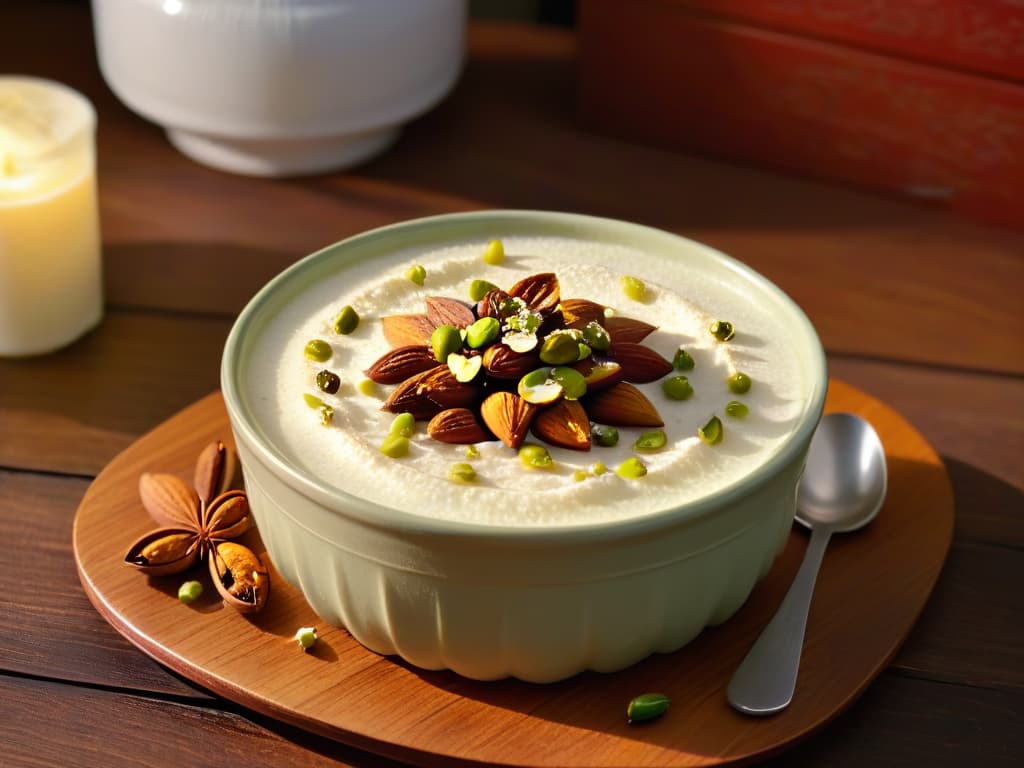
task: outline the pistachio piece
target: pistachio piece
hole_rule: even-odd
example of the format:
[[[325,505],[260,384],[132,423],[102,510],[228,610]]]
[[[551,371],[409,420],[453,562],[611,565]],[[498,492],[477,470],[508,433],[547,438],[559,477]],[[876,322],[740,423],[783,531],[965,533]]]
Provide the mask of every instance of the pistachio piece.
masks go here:
[[[669,707],[670,699],[666,695],[658,693],[647,693],[636,697],[629,702],[627,709],[627,718],[630,723],[648,721],[661,716]]]
[[[482,260],[489,265],[499,265],[504,262],[505,254],[504,247],[502,241],[497,239],[489,242],[486,247],[482,256]]]
[[[713,415],[704,426],[698,429],[698,434],[701,440],[710,445],[714,445],[722,441],[723,435],[723,428],[719,418]]]
[[[304,351],[305,357],[313,361],[320,362],[325,362],[331,358],[333,351],[331,345],[327,342],[321,339],[312,339],[305,344]]]
[[[547,336],[541,344],[539,354],[541,361],[553,365],[561,365],[579,361],[579,344],[572,334],[566,331],[555,331]]]
[[[358,326],[360,320],[359,316],[351,306],[347,305],[340,310],[333,323],[333,328],[335,332],[342,335],[346,335],[352,333]]]
[[[460,350],[462,346],[462,338],[458,328],[452,325],[442,325],[434,330],[430,338],[431,345],[436,361],[442,363],[446,362],[448,355]]]
[[[727,342],[734,338],[735,334],[735,330],[733,324],[727,321],[721,321],[715,320],[709,327],[709,331],[718,341]]]
[[[740,372],[736,372],[730,376],[727,383],[730,391],[736,394],[743,394],[748,393],[753,383],[747,374]]]
[[[474,380],[482,368],[482,357],[478,355],[469,357],[456,353],[452,353],[447,356],[447,366],[458,382],[463,383],[468,383]]]
[[[616,468],[615,473],[621,477],[628,479],[637,479],[646,475],[648,470],[645,464],[639,458],[634,456],[626,459]]]
[[[743,418],[747,416],[749,412],[748,406],[739,401],[733,400],[726,404],[724,410],[725,414],[733,418]]]
[[[547,449],[540,445],[531,443],[525,443],[520,447],[518,455],[522,464],[528,468],[546,470],[552,469],[554,465],[554,461]]]
[[[404,275],[407,279],[420,286],[424,285],[426,274],[425,268],[419,264],[413,264],[405,271]]]
[[[500,332],[501,324],[495,317],[481,317],[466,328],[466,344],[473,349],[479,349],[487,346],[493,343],[497,338]]]

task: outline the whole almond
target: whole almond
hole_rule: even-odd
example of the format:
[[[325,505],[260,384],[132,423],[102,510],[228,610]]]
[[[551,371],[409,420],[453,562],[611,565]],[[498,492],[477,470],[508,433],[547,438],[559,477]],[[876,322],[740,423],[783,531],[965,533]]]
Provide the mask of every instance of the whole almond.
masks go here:
[[[429,341],[431,334],[437,326],[429,320],[426,315],[407,314],[387,316],[381,318],[384,336],[392,348],[410,345],[426,345]]]
[[[394,413],[411,412],[416,420],[427,420],[446,408],[463,407],[473,404],[477,396],[477,387],[471,384],[459,382],[446,365],[440,365],[403,381],[391,394],[381,408]]]
[[[540,365],[540,359],[536,350],[524,353],[515,352],[505,344],[495,344],[487,348],[483,355],[483,366],[490,376],[497,379],[512,379],[517,380]]]
[[[528,432],[532,421],[539,407],[527,402],[514,393],[501,391],[491,394],[481,404],[481,417],[491,432],[510,448],[517,449],[521,446]]]
[[[629,382],[644,383],[655,381],[673,371],[672,363],[650,348],[638,343],[626,342],[613,342],[608,355],[622,367],[622,379]]]
[[[560,299],[560,288],[557,276],[553,273],[539,273],[522,279],[512,286],[509,291],[509,295],[522,299],[533,310],[545,315],[554,311],[558,306]]]
[[[591,322],[597,322],[601,324],[605,323],[604,307],[596,302],[585,299],[562,299],[561,308],[564,318],[565,327],[582,330]]]
[[[460,328],[464,328],[473,323],[477,318],[469,307],[458,300],[442,297],[428,297],[425,302],[427,309],[426,315],[429,321],[437,327],[444,325],[450,325]]]
[[[604,320],[604,325],[611,339],[613,345],[620,342],[626,342],[639,343],[654,331],[657,330],[657,326],[633,318],[614,316]]]
[[[427,432],[432,438],[441,442],[456,444],[467,444],[480,442],[488,440],[489,436],[472,411],[466,408],[451,408],[442,411],[432,418],[427,426]]]
[[[607,389],[586,395],[583,405],[591,420],[603,424],[618,426],[640,426],[659,427],[664,426],[664,422],[654,406],[638,388],[626,382],[620,382]]]
[[[441,365],[436,359],[431,349],[423,344],[399,346],[386,353],[365,371],[365,375],[373,381],[382,384],[397,384],[414,375]]]
[[[533,419],[531,429],[537,437],[550,444],[574,450],[587,451],[591,450],[591,434],[589,416],[579,401],[562,399],[550,406],[540,410]]]

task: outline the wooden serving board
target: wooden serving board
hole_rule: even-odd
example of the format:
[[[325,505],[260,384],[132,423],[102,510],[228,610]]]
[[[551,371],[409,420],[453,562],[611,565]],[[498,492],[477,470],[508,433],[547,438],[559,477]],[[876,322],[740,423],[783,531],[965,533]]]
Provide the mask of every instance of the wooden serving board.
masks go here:
[[[618,674],[586,673],[556,684],[539,685],[510,680],[486,683],[464,679],[450,672],[427,672],[365,650],[344,630],[325,626],[298,593],[271,568],[272,591],[264,612],[245,617],[219,603],[210,584],[200,602],[187,607],[176,599],[177,586],[187,578],[206,578],[202,567],[195,574],[148,579],[121,562],[131,542],[154,526],[138,500],[137,479],[145,471],[173,472],[190,479],[196,455],[210,439],[231,437],[222,400],[217,392],[182,411],[116,457],[94,481],[76,513],[73,547],[82,584],[96,608],[119,632],[152,657],[202,686],[254,710],[369,751],[424,765],[611,766],[708,766],[750,761],[774,753],[815,731],[848,706],[888,664],[918,617],[937,579],[951,541],[954,513],[951,487],[940,459],[917,431],[892,409],[840,381],[832,381],[826,410],[857,412],[876,426],[886,450],[890,475],[887,501],[876,520],[864,531],[833,537],[817,583],[794,702],[786,711],[768,718],[747,718],[730,709],[724,693],[731,675],[777,607],[801,562],[808,537],[796,529],[772,570],[733,619],[706,631],[679,652],[652,657]],[[671,696],[671,708],[660,720],[641,725],[627,725],[625,711],[631,697],[652,690]],[[298,627],[316,625],[321,639],[312,652],[303,654],[291,638]],[[263,552],[255,531],[246,543]]]

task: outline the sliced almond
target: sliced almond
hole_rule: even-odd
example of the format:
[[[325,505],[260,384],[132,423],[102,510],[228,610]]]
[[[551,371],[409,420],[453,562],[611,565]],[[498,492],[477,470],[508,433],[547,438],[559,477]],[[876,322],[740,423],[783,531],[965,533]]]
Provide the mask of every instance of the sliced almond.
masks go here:
[[[591,434],[589,416],[579,401],[563,399],[537,413],[532,422],[531,429],[536,436],[549,444],[574,450],[587,451],[591,450]]]
[[[395,413],[411,412],[416,420],[427,420],[446,408],[465,407],[473,404],[477,396],[477,387],[471,384],[459,382],[446,365],[440,365],[405,380],[392,392],[381,409]]]
[[[526,302],[531,309],[545,315],[549,314],[557,308],[560,300],[560,288],[557,276],[553,273],[539,273],[522,279],[512,286],[508,293],[512,296],[519,298]]]
[[[441,365],[436,359],[431,349],[423,344],[416,344],[397,347],[389,351],[375,362],[370,368],[365,371],[366,376],[373,381],[382,384],[397,384],[414,375]]]
[[[507,344],[494,344],[486,349],[483,355],[483,366],[490,376],[497,379],[517,380],[540,365],[539,354],[535,351],[522,353],[513,351]]]
[[[591,420],[599,423],[616,426],[642,426],[659,427],[664,426],[664,422],[654,406],[638,388],[626,382],[620,382],[607,389],[592,394],[588,394],[583,404]]]
[[[604,325],[609,334],[613,345],[622,342],[640,343],[658,327],[642,321],[627,317],[614,316],[604,319]]]
[[[442,297],[428,297],[425,302],[427,309],[426,315],[429,321],[437,327],[444,325],[452,325],[460,329],[468,326],[476,320],[474,313],[469,307],[460,301],[454,299]]]
[[[481,405],[481,417],[493,434],[510,448],[517,449],[521,446],[527,434],[538,407],[526,402],[516,394],[509,392],[496,392],[487,397]]]
[[[597,322],[603,325],[605,321],[604,307],[598,303],[585,299],[562,299],[561,308],[563,314],[565,327],[583,330],[591,322]]]
[[[392,348],[410,345],[424,345],[428,344],[432,332],[437,326],[429,320],[426,315],[406,314],[381,317],[384,336]]]
[[[622,379],[629,382],[644,383],[655,381],[673,371],[672,363],[650,348],[638,343],[626,342],[613,342],[609,355],[622,367]]]
[[[451,408],[440,412],[430,420],[427,426],[428,433],[432,438],[441,442],[456,444],[467,444],[485,441],[491,439],[473,412],[466,408]]]

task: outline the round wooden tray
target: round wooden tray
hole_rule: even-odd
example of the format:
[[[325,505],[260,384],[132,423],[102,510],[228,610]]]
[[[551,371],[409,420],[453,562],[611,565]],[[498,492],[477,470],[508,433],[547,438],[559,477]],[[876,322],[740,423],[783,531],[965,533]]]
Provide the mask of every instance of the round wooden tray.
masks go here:
[[[887,450],[889,494],[877,519],[865,531],[833,537],[817,583],[794,702],[787,710],[769,718],[747,718],[730,709],[724,693],[732,673],[779,604],[799,565],[808,538],[796,529],[772,570],[733,619],[704,633],[676,654],[658,655],[616,674],[586,673],[557,684],[537,685],[511,680],[487,683],[468,680],[448,672],[427,672],[365,650],[347,632],[321,623],[300,595],[271,569],[272,589],[267,608],[254,616],[243,616],[217,602],[211,586],[199,603],[187,607],[175,598],[183,576],[148,579],[121,562],[131,542],[154,526],[138,500],[137,481],[143,471],[172,472],[190,480],[197,452],[213,438],[231,439],[221,396],[216,392],[178,414],[117,456],[92,484],[78,509],[74,529],[74,548],[81,582],[96,608],[119,632],[152,657],[202,686],[254,710],[369,751],[424,765],[474,764],[536,766],[707,766],[751,761],[790,746],[836,716],[884,669],[908,634],[934,586],[952,539],[953,495],[941,460],[917,431],[893,410],[844,383],[832,380],[826,409],[859,413],[875,425]],[[673,702],[665,716],[649,724],[627,725],[624,709],[634,695],[651,691],[667,693]],[[291,639],[298,627],[316,625],[321,639],[312,653],[303,653]],[[263,552],[256,531],[246,543]]]

